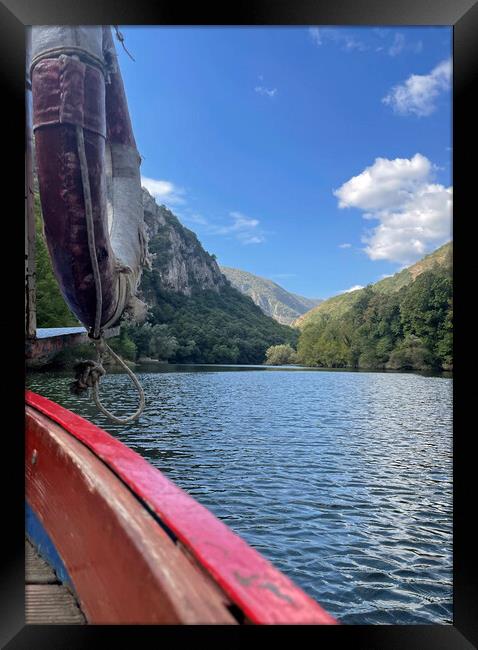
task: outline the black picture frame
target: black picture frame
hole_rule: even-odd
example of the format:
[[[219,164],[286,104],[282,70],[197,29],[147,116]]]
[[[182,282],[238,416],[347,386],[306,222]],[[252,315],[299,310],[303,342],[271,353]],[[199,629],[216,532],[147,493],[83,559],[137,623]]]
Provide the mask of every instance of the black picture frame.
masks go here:
[[[209,1],[189,6],[170,0],[154,3],[143,0],[128,3],[121,0],[68,2],[63,0],[1,0],[0,5],[0,59],[3,118],[3,156],[8,164],[2,179],[3,198],[13,197],[12,205],[8,210],[4,207],[0,242],[4,256],[10,247],[14,252],[12,261],[4,262],[4,298],[0,321],[4,355],[2,393],[5,414],[2,439],[3,475],[6,479],[2,503],[12,507],[8,516],[3,508],[3,558],[0,641],[9,649],[104,647],[118,640],[128,645],[146,647],[154,643],[208,643],[212,637],[231,646],[256,640],[266,644],[274,638],[286,642],[303,635],[318,648],[334,648],[342,643],[345,647],[382,650],[399,648],[445,650],[476,648],[478,644],[478,596],[474,568],[475,537],[473,531],[476,489],[472,462],[473,420],[463,416],[470,402],[464,391],[465,345],[469,356],[473,349],[465,343],[473,341],[467,301],[471,299],[461,288],[467,275],[466,260],[474,260],[472,251],[465,253],[471,239],[463,233],[474,217],[473,182],[477,104],[472,95],[472,85],[478,74],[478,0],[334,0],[252,0],[220,5]],[[97,626],[26,626],[24,618],[24,487],[23,450],[25,374],[22,362],[24,351],[22,264],[24,154],[18,144],[24,137],[25,86],[24,82],[25,26],[33,24],[113,24],[202,25],[453,25],[454,37],[454,107],[453,112],[454,230],[454,264],[455,338],[454,405],[454,570],[453,574],[454,600],[453,625],[382,626],[219,627]],[[7,134],[12,136],[12,145],[5,145]]]

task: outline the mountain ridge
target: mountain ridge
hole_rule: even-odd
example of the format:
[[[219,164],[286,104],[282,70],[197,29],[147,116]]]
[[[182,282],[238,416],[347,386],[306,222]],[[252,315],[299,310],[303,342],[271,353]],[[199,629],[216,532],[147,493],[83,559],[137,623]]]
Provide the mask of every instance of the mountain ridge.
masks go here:
[[[302,314],[319,304],[322,299],[311,299],[288,291],[272,280],[236,268],[220,265],[220,270],[234,287],[252,299],[262,310],[266,314],[282,324],[289,325]]]
[[[450,241],[425,256],[415,263],[391,276],[370,284],[375,290],[386,294],[393,293],[414,282],[419,275],[435,266],[452,266],[453,242]],[[359,300],[366,288],[366,287],[354,291],[335,295],[325,300],[318,305],[296,319],[291,325],[302,329],[308,324],[327,314],[331,316],[341,316]]]

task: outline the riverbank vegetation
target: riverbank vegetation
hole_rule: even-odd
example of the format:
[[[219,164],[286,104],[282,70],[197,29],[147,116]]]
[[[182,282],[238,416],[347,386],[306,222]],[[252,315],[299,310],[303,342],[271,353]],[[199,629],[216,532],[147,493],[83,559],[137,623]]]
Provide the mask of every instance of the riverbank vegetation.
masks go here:
[[[266,350],[271,346],[286,342],[295,346],[299,337],[297,330],[280,324],[265,315],[250,299],[229,286],[222,287],[220,291],[198,291],[189,296],[166,291],[157,286],[155,290],[156,304],[150,310],[149,321],[142,325],[122,324],[125,334],[136,345],[136,358],[149,357],[174,363],[224,363],[259,364],[263,362]]]
[[[264,362],[265,365],[289,365],[297,363],[297,354],[293,347],[289,344],[282,344],[269,347],[266,351],[266,359]]]
[[[453,324],[452,285],[451,267],[436,266],[419,275],[411,284],[404,286],[398,291],[388,294],[369,286],[362,290],[352,306],[346,312],[335,317],[329,313],[325,313],[315,320],[306,324],[300,335],[297,352],[299,362],[308,366],[335,368],[345,367],[371,369],[416,370],[451,370],[453,366],[452,328]]]

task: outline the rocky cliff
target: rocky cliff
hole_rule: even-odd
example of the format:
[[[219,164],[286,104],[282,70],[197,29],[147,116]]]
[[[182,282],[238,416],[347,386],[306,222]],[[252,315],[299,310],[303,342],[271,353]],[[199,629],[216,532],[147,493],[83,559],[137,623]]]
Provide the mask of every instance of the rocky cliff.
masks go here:
[[[163,205],[158,206],[147,190],[143,188],[143,197],[144,217],[148,239],[148,245],[150,256],[150,266],[156,269],[163,289],[187,296],[191,295],[194,289],[219,291],[227,282],[220,270],[214,256],[205,251],[194,233],[182,225],[174,214]]]

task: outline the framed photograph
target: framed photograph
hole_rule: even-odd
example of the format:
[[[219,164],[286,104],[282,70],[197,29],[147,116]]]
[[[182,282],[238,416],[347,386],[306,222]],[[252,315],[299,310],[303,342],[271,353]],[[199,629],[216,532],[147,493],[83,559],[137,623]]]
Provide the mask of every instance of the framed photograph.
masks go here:
[[[478,6],[475,0],[384,3],[252,3],[236,7],[120,6],[34,4],[2,0],[0,45],[8,129],[13,135],[5,186],[19,212],[23,182],[25,220],[5,218],[5,243],[24,240],[24,301],[15,262],[5,275],[11,294],[4,316],[6,409],[13,426],[3,440],[13,514],[8,519],[2,648],[80,648],[121,639],[151,643],[164,633],[174,642],[247,639],[241,635],[303,635],[313,643],[371,648],[478,648],[477,584],[472,580],[472,482],[470,420],[457,427],[467,405],[463,384],[465,325],[471,323],[460,281],[466,275],[463,215],[471,213],[465,147],[475,141]]]

